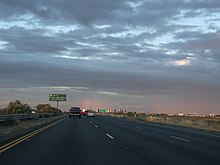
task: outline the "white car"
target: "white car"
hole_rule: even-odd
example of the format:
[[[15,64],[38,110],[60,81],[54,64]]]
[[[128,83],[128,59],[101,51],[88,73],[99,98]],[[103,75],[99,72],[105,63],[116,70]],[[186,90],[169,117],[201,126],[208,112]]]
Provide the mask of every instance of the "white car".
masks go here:
[[[88,112],[87,115],[87,117],[95,117],[95,113],[93,112]]]

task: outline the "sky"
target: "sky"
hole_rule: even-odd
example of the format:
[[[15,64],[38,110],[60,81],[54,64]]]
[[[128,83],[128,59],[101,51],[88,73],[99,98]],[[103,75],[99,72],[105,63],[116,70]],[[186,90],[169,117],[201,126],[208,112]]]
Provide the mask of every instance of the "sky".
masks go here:
[[[214,0],[84,0],[39,0],[35,1],[25,0],[0,0],[0,108],[6,107],[10,101],[17,100],[30,104],[34,108],[39,103],[48,103],[55,107],[57,102],[49,102],[49,93],[67,94],[67,102],[60,102],[59,107],[63,110],[67,110],[72,106],[78,106],[82,108],[121,109],[128,111],[139,111],[157,113],[189,113],[193,112],[207,114],[214,112],[220,114],[220,0]]]

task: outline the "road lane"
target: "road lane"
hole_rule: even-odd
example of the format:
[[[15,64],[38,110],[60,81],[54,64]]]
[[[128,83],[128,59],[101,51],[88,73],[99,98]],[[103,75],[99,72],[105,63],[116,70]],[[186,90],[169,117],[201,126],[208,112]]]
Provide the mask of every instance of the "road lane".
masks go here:
[[[36,135],[0,154],[0,164],[4,165],[23,164],[28,164],[32,165],[39,164],[51,164],[55,165],[62,164],[68,165],[72,164],[77,165],[86,165],[91,164],[98,165],[106,164],[104,165],[131,164],[142,165],[146,164],[150,165],[165,164],[184,164],[203,165],[210,164],[215,165],[220,164],[220,138],[219,134],[213,134],[208,132],[195,130],[172,126],[141,122],[102,116],[97,116],[94,118],[88,118],[83,115],[82,119],[68,119]]]
[[[184,129],[180,127],[170,126],[139,122],[135,122],[122,119],[118,119],[109,117],[97,117],[96,123],[103,126],[106,131],[112,131],[111,134],[119,141],[127,145],[138,153],[142,155],[143,157],[147,157],[149,162],[153,164],[220,164],[220,138],[218,138],[218,135],[214,134],[216,136],[209,136],[209,132],[204,133],[202,130],[200,135],[198,131],[194,132],[190,129]],[[137,127],[144,128],[143,130],[137,129]],[[184,141],[179,139],[186,139]],[[173,137],[179,137],[174,139]]]
[[[155,123],[144,122],[132,120],[122,119],[117,119],[117,121],[114,121],[114,118],[112,118],[106,117],[108,118],[104,118],[103,120],[115,123],[116,122],[123,123],[125,126],[130,127],[142,127],[148,132],[157,133],[161,135],[168,136],[179,136],[186,139],[191,140],[194,142],[200,142],[206,145],[209,145],[209,147],[218,148],[219,150],[220,146],[219,140],[220,138],[220,134],[218,133],[206,131],[199,130],[191,128],[187,128],[175,126],[168,125]],[[203,139],[208,139],[206,140]]]
[[[14,146],[18,145],[18,144],[23,142],[24,141],[29,139],[37,134],[38,134],[43,131],[64,120],[66,119],[64,118],[61,119],[52,123],[48,125],[46,125],[29,133],[19,136],[16,138],[12,138],[11,141],[9,139],[6,141],[10,141],[10,142],[6,142],[4,144],[2,140],[2,145],[0,145],[0,154],[6,151]]]
[[[93,119],[81,118],[83,119],[67,119],[59,124],[52,127],[19,144],[0,154],[0,161],[1,165],[27,164],[28,165],[50,164],[57,165],[63,164],[68,165],[89,165],[99,165],[106,164],[104,165],[112,164],[117,165],[127,164],[125,165],[142,164],[150,164],[146,160],[141,157],[123,146],[113,139],[110,138],[105,134],[108,133],[100,129],[98,124],[96,128]],[[109,132],[108,136],[109,135],[112,137]]]

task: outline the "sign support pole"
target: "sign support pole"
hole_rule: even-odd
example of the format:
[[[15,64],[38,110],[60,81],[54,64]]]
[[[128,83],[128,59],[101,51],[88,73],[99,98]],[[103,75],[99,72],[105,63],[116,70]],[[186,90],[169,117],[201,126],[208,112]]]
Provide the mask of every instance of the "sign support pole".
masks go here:
[[[57,101],[57,109],[59,105],[59,101]]]

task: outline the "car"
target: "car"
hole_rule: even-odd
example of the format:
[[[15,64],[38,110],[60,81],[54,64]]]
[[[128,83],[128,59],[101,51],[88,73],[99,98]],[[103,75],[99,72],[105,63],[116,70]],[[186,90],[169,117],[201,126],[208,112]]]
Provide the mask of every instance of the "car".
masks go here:
[[[69,109],[70,115],[69,113],[69,118],[74,117],[78,117],[80,120],[81,116],[81,109],[78,107],[71,107],[70,111]]]
[[[95,113],[93,112],[88,112],[87,115],[87,117],[95,117]]]
[[[88,111],[81,111],[82,116],[83,115],[87,115],[88,113]]]

